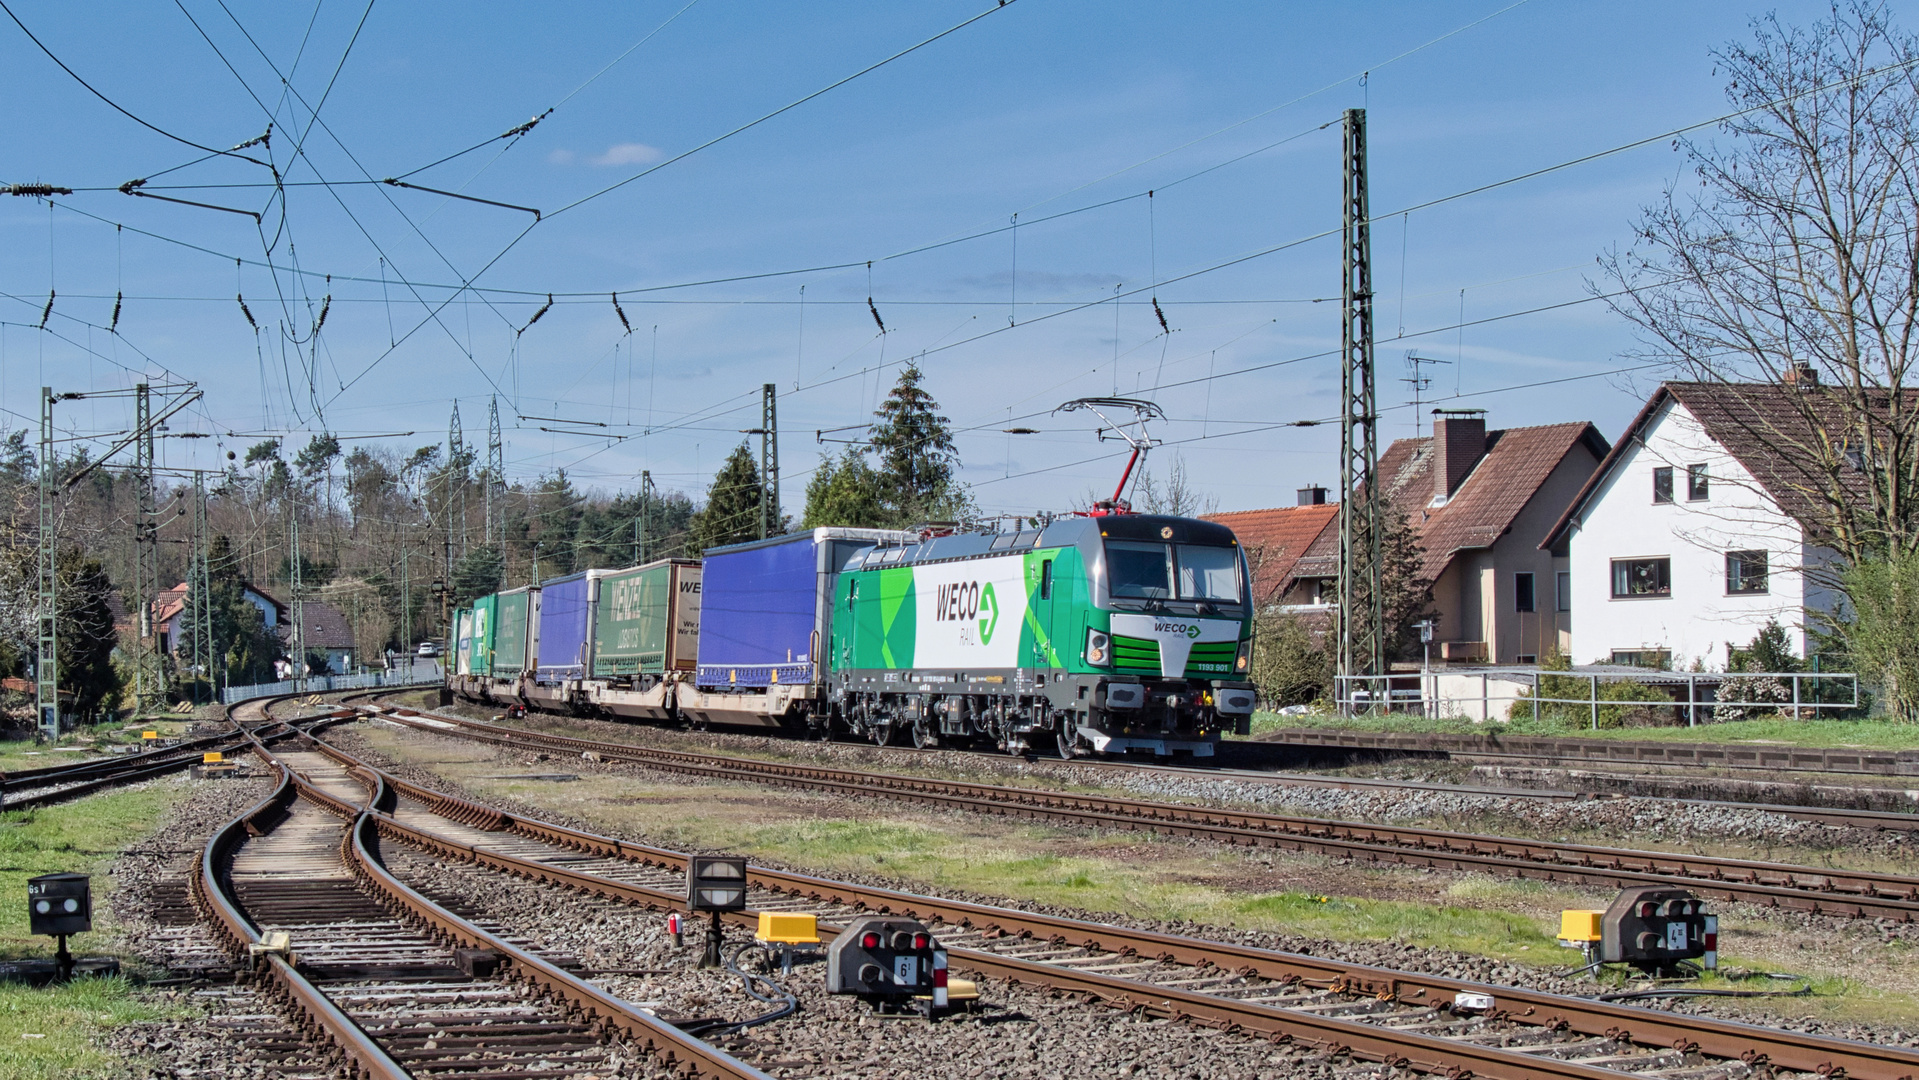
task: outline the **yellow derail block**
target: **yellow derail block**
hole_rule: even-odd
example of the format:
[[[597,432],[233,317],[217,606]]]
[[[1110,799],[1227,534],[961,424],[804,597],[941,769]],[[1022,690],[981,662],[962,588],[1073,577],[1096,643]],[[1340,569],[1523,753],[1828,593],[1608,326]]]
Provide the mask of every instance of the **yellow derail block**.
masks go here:
[[[1604,912],[1599,910],[1569,910],[1562,910],[1561,925],[1559,935],[1560,940],[1571,942],[1597,942],[1602,938],[1601,922]]]
[[[156,740],[160,737],[158,731],[148,730],[142,732],[140,737],[144,740]]]
[[[218,764],[224,761],[223,753],[216,751],[203,753],[203,764]]]
[[[763,912],[759,913],[756,940],[767,943],[794,945],[819,943],[816,915],[809,914]]]

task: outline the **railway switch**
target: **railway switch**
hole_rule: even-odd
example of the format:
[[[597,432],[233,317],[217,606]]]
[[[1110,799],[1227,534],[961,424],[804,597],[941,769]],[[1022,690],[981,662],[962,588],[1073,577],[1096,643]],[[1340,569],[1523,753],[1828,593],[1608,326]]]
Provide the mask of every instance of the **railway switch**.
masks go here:
[[[928,1015],[944,995],[945,955],[922,922],[886,915],[866,915],[855,918],[827,949],[827,989],[829,993],[862,995],[883,1007],[904,1005],[915,997],[927,997],[929,1004]]]

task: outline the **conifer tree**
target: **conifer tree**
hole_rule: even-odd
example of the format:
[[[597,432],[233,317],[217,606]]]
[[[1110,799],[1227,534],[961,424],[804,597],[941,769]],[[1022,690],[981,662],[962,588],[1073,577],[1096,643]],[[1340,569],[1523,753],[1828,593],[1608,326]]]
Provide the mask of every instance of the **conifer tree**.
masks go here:
[[[924,374],[909,362],[892,391],[874,415],[878,418],[870,442],[877,459],[876,481],[878,499],[888,526],[906,526],[929,520],[948,518],[957,520],[970,516],[973,510],[970,494],[956,479],[959,462],[948,418],[938,413],[938,402],[920,386]]]
[[[709,489],[706,506],[695,517],[692,529],[694,544],[689,554],[695,556],[705,549],[758,539],[762,481],[753,458],[744,440],[726,459]]]

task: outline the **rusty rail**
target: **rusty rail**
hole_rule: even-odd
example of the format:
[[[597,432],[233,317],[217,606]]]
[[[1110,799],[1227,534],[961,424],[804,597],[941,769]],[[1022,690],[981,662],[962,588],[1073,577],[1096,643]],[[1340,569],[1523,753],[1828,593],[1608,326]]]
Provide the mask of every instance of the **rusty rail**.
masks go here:
[[[269,953],[251,974],[266,979],[273,994],[291,1008],[307,1035],[327,1040],[344,1059],[352,1072],[365,1080],[409,1080],[408,1072],[284,958]],[[280,765],[280,784],[271,795],[215,832],[203,850],[199,873],[194,880],[194,896],[238,956],[246,957],[246,947],[261,941],[257,927],[249,920],[229,892],[222,870],[232,853],[250,835],[262,835],[295,798],[295,782],[291,771]]]
[[[631,1041],[675,1066],[715,1080],[773,1080],[766,1073],[658,1019],[639,1008],[446,910],[392,875],[379,857],[377,822],[385,817],[378,808],[393,806],[395,780],[309,735],[305,741],[347,765],[352,774],[372,789],[366,806],[354,805],[310,783],[295,770],[279,765],[287,778],[284,787],[338,815],[352,820],[342,853],[351,872],[391,906],[438,935],[467,947],[485,948],[503,956],[508,972],[569,1003],[598,1024],[622,1033]],[[497,811],[448,796],[438,796],[437,801],[469,823],[505,822],[506,816]],[[278,763],[263,745],[255,744],[255,754]]]
[[[640,747],[507,728],[434,713],[425,725],[414,710],[391,710],[377,717],[436,733],[498,744],[594,753],[604,759],[685,775],[796,787],[855,796],[878,797],[1095,828],[1150,831],[1240,845],[1326,853],[1365,862],[1396,863],[1611,887],[1654,884],[1681,887],[1712,897],[1831,915],[1919,921],[1919,878],[1791,865],[1378,825],[850,770]]]
[[[1679,1048],[1713,1057],[1860,1080],[1904,1080],[1919,1075],[1919,1052],[1586,999],[1333,961],[1322,958],[1017,911],[778,871],[753,869],[750,884],[775,891],[885,912],[935,918],[956,925],[1263,976],[1278,981],[1299,980],[1412,1005],[1441,1005],[1463,992],[1492,995],[1502,1019],[1657,1048]],[[1120,1008],[1303,1042],[1330,1052],[1342,1048],[1369,1059],[1406,1064],[1427,1072],[1468,1071],[1479,1077],[1620,1077],[1622,1072],[1446,1039],[1007,957],[980,950],[953,948],[954,964],[1003,978],[1090,995]],[[527,878],[657,908],[680,908],[685,898],[679,894],[492,851],[405,824],[385,813],[367,815],[378,833],[438,853]],[[509,832],[586,852],[675,868],[685,866],[682,854],[513,815],[385,774],[389,790],[429,806],[460,804],[501,815]],[[338,760],[364,766],[358,759],[325,743],[316,744]],[[727,917],[738,924],[753,925],[757,915],[751,911]]]

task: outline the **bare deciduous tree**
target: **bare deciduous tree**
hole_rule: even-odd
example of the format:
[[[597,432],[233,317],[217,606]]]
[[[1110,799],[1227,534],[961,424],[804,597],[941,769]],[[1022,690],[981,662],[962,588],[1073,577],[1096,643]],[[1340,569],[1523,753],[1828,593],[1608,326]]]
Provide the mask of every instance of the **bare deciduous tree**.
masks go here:
[[[1808,29],[1786,26],[1769,16],[1755,21],[1752,41],[1729,45],[1714,55],[1738,114],[1721,126],[1722,140],[1680,140],[1698,187],[1676,185],[1644,212],[1632,246],[1600,260],[1623,292],[1608,302],[1639,329],[1649,358],[1669,362],[1691,379],[1724,384],[1752,384],[1750,405],[1729,418],[1779,453],[1779,465],[1761,481],[1848,563],[1919,551],[1919,398],[1910,386],[1919,304],[1919,41],[1897,29],[1881,5],[1851,0]]]

